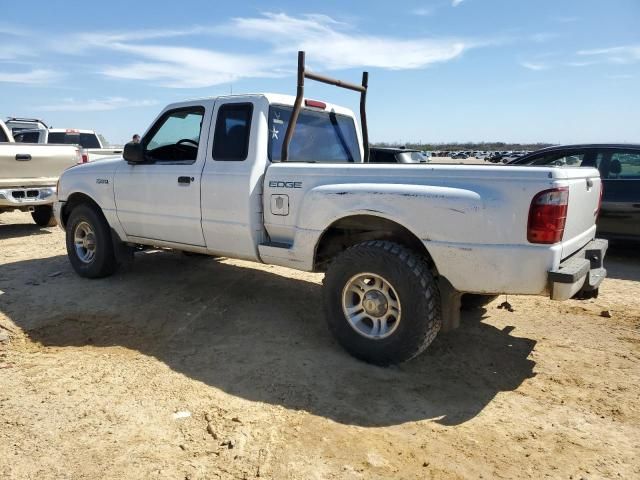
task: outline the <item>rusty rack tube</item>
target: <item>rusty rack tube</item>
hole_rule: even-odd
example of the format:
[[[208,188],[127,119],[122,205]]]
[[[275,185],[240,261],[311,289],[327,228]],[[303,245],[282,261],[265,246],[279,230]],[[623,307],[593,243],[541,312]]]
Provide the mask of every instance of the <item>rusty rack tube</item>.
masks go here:
[[[360,107],[361,127],[363,140],[364,156],[363,161],[368,164],[369,158],[369,153],[368,132],[366,118],[366,96],[368,85],[368,72],[363,72],[362,81],[361,85],[354,84],[307,71],[305,68],[305,52],[299,50],[298,57],[297,91],[293,109],[282,145],[281,161],[285,163],[288,159],[290,142],[291,142],[302,105],[304,94],[304,78],[355,91],[360,92]]]

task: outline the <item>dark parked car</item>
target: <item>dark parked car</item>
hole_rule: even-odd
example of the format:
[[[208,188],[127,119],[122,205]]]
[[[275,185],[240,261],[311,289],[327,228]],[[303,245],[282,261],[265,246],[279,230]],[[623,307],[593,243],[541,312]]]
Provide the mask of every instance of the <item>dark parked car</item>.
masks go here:
[[[549,165],[588,166],[597,168],[600,172],[604,187],[601,210],[598,222],[598,234],[612,238],[640,240],[640,145],[632,144],[589,144],[552,147],[542,149],[515,160],[509,165]]]
[[[503,155],[499,152],[493,152],[485,159],[493,163],[499,163],[502,161],[503,157]]]
[[[370,155],[369,162],[372,163],[427,163],[429,160],[421,151],[401,148],[379,147],[370,147]]]

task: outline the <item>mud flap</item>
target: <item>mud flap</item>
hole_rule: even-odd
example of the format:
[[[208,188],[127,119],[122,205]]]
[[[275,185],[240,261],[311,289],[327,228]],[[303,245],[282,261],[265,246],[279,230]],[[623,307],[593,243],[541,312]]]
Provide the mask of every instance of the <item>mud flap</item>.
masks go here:
[[[134,260],[134,254],[135,248],[124,243],[113,229],[111,229],[111,234],[115,258],[119,266],[123,270],[128,271],[132,269]]]
[[[441,332],[447,332],[455,329],[460,326],[461,312],[461,305],[462,293],[456,290],[447,279],[443,277],[438,277],[438,287],[440,291],[442,322]]]

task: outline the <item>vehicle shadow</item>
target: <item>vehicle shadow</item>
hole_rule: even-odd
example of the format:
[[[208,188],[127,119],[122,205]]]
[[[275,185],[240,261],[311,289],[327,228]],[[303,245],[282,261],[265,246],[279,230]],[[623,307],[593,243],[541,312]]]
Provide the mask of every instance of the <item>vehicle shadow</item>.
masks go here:
[[[608,277],[623,280],[640,281],[640,246],[638,243],[617,241],[610,241],[609,247],[605,259],[605,265]]]
[[[84,280],[75,275],[62,256],[18,262],[0,267],[0,309],[34,341],[51,347],[122,346],[156,357],[175,371],[241,398],[303,410],[345,424],[364,426],[387,426],[428,419],[447,425],[461,424],[477,415],[500,392],[516,389],[525,379],[532,377],[535,363],[528,357],[537,342],[512,335],[512,326],[503,330],[481,322],[484,309],[465,312],[461,329],[438,337],[425,354],[398,367],[378,368],[353,359],[338,346],[324,326],[320,284],[287,276],[247,263],[241,267],[206,258],[189,258],[169,251],[137,255],[134,270],[100,280]],[[50,278],[50,271],[60,274]]]
[[[50,234],[51,232],[46,229],[35,224],[17,224],[13,223],[9,224],[3,224],[0,220],[0,240],[37,235]]]

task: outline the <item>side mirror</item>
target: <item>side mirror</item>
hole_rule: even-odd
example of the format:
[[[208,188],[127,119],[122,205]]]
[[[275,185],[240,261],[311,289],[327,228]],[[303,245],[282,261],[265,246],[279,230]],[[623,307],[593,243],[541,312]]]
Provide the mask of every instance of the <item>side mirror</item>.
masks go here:
[[[131,164],[141,163],[145,161],[144,152],[142,144],[139,143],[130,142],[124,145],[123,156],[124,160]]]

